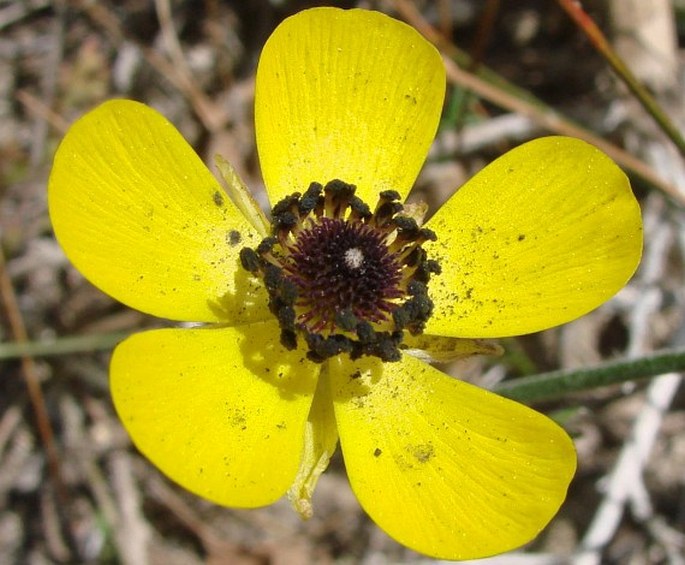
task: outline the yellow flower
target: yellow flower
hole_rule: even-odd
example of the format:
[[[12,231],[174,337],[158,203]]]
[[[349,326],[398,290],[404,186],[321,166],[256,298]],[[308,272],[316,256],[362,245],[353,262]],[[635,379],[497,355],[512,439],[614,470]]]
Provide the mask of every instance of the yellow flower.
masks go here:
[[[140,103],[118,100],[105,103],[76,122],[59,146],[49,184],[49,205],[56,236],[74,265],[99,288],[133,308],[164,318],[207,323],[204,327],[153,330],[131,336],[116,348],[111,362],[111,389],[117,411],[137,447],[170,478],[196,494],[222,505],[241,507],[267,506],[286,493],[302,516],[311,514],[310,495],[339,440],[352,487],[362,506],[383,530],[412,549],[441,558],[477,558],[505,551],[532,540],[559,509],[576,466],[571,438],[548,418],[524,406],[445,375],[414,355],[423,348],[435,357],[464,355],[484,350],[474,339],[509,336],[542,330],[579,317],[611,297],[634,272],[641,252],[640,211],[625,176],[603,153],[579,140],[552,136],[527,143],[501,157],[465,185],[421,228],[421,209],[399,206],[414,182],[436,130],[444,97],[445,77],[439,53],[413,29],[380,13],[323,8],[301,12],[281,23],[264,47],[256,77],[256,135],[264,180],[272,203],[279,202],[271,229],[226,163],[219,164],[229,183],[230,199],[180,134],[161,115]]]

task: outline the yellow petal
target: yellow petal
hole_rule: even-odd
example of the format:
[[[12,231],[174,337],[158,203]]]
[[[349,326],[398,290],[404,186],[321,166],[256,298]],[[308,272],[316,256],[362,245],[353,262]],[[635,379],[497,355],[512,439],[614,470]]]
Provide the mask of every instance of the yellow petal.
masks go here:
[[[303,519],[309,519],[314,514],[311,499],[318,480],[322,474],[327,468],[337,446],[338,436],[329,387],[325,379],[320,378],[306,425],[304,435],[304,448],[300,468],[296,477],[288,492],[288,497],[293,507]],[[325,373],[327,364],[322,366]]]
[[[78,120],[69,130],[57,151],[49,183],[49,209],[56,236],[71,261],[93,283],[105,292],[129,306],[157,316],[188,321],[226,321],[263,317],[243,304],[246,294],[257,292],[239,267],[238,254],[243,245],[254,245],[258,242],[255,231],[230,202],[216,180],[176,129],[156,111],[134,101],[116,100],[105,103]]]
[[[554,515],[563,501],[575,468],[575,453],[570,437],[550,419],[524,406],[445,375],[425,363],[405,355],[401,362],[384,364],[376,359],[355,362],[340,361],[331,374],[331,384],[343,456],[352,487],[364,509],[379,526],[399,542],[421,553],[444,559],[474,559],[510,550],[532,540]]]
[[[424,161],[438,124],[445,91],[445,72],[439,53],[413,28],[380,13],[361,10],[346,11],[334,8],[318,8],[301,12],[283,22],[274,32],[264,47],[257,71],[255,101],[256,136],[263,175],[273,204],[292,192],[306,190],[312,180],[324,183],[337,178],[358,186],[357,194],[373,206],[379,190],[394,189],[405,195],[411,187]]]
[[[128,338],[115,349],[111,364],[111,390],[117,412],[138,449],[170,478],[192,492],[216,503],[229,506],[252,507],[270,504],[286,492],[297,472],[303,446],[303,432],[316,383],[318,366],[305,360],[302,351],[287,352],[278,344],[279,332],[276,323],[263,323],[239,328],[185,329],[169,329],[145,332]]]
[[[605,155],[589,144],[572,138],[546,137],[522,145],[493,162],[459,190],[426,225],[438,234],[438,242],[425,244],[430,256],[439,260],[443,273],[430,281],[429,292],[435,303],[435,311],[426,328],[427,333],[460,337],[501,337],[535,332],[573,320],[602,304],[624,286],[637,267],[642,250],[642,227],[639,207],[624,173]]]

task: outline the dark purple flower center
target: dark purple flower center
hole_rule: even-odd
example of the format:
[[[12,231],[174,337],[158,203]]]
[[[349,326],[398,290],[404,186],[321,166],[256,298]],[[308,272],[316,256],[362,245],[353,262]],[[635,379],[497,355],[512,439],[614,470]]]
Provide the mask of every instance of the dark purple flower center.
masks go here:
[[[295,349],[299,335],[304,338],[309,347],[309,358],[318,362],[346,351],[352,358],[373,354],[386,361],[398,361],[404,330],[416,335],[422,331],[434,307],[425,288],[431,274],[439,272],[438,263],[428,260],[420,244],[436,238],[432,231],[418,227],[417,222],[405,215],[397,193],[393,191],[382,192],[374,212],[356,196],[354,186],[335,180],[323,187],[314,182],[304,194],[296,193],[278,203],[272,211],[273,235],[265,239],[256,249],[245,248],[240,252],[243,268],[262,278],[269,295],[269,306],[281,324],[281,341],[288,348]]]
[[[376,323],[386,320],[395,308],[397,300],[405,294],[398,288],[401,280],[401,266],[396,255],[389,252],[382,233],[362,223],[350,223],[340,219],[322,218],[303,229],[290,249],[290,253],[283,265],[284,275],[297,286],[298,298],[295,304],[303,310],[297,320],[314,332],[335,331],[337,314],[348,310],[358,319]]]

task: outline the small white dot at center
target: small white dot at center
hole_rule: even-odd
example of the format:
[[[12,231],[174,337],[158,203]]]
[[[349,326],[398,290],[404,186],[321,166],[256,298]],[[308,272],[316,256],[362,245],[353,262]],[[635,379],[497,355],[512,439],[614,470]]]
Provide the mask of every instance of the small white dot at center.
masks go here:
[[[360,249],[355,247],[347,250],[344,254],[344,260],[347,267],[351,269],[357,269],[361,267],[363,263],[364,259],[363,253]]]

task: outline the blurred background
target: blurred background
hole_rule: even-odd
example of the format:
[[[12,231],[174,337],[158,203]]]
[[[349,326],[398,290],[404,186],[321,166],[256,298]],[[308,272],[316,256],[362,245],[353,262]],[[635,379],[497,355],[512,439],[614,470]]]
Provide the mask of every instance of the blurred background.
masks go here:
[[[68,263],[52,235],[46,202],[46,185],[55,148],[71,122],[102,101],[114,97],[132,98],[154,106],[176,125],[211,167],[216,152],[229,160],[257,193],[262,190],[253,126],[254,73],[262,44],[282,19],[302,9],[322,4],[378,9],[416,26],[455,63],[448,67],[448,91],[441,129],[412,195],[436,207],[484,164],[525,140],[552,133],[576,135],[602,145],[629,174],[644,213],[646,240],[644,262],[632,282],[609,303],[573,324],[523,338],[502,340],[506,355],[496,359],[473,359],[443,368],[450,373],[490,388],[501,380],[561,368],[588,366],[606,359],[633,357],[685,343],[683,275],[685,179],[682,157],[624,86],[558,2],[546,0],[476,0],[307,2],[295,0],[104,0],[0,0],[0,563],[225,564],[431,563],[396,544],[368,520],[349,489],[341,460],[336,458],[317,486],[314,518],[303,523],[284,500],[268,508],[247,511],[221,508],[194,497],[169,482],[136,452],[115,416],[108,393],[107,366],[112,345],[124,334],[165,323],[126,308],[95,289]],[[685,547],[685,401],[678,374],[603,388],[535,406],[557,418],[576,440],[580,468],[561,513],[526,552],[489,559],[487,563],[684,564]],[[685,122],[684,76],[685,2],[681,0],[592,0],[582,5],[680,130]],[[37,345],[33,355],[21,357],[16,341]]]

